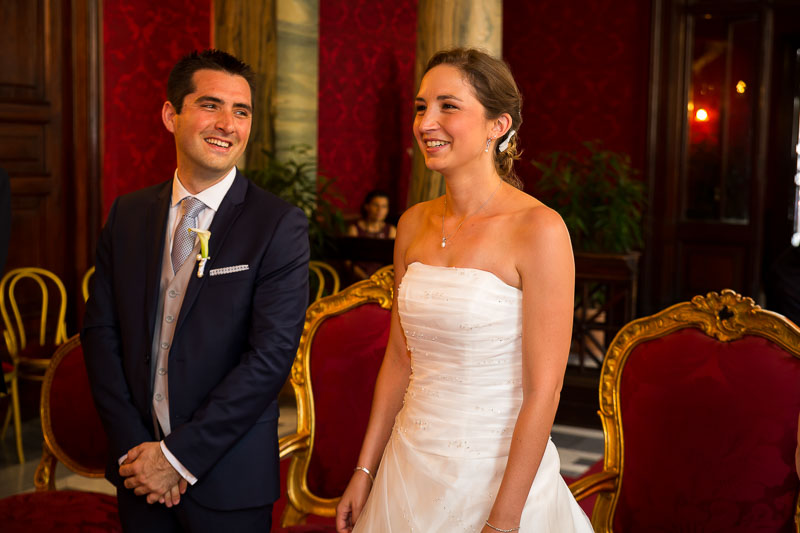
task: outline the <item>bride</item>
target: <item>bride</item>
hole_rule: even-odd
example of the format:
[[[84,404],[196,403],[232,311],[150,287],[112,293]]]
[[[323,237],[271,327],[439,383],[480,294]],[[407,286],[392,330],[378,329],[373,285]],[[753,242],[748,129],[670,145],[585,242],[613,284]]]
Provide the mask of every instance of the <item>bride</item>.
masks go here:
[[[400,532],[590,532],[592,527],[559,474],[559,457],[549,435],[557,408],[569,350],[573,313],[574,265],[568,233],[559,215],[521,190],[512,166],[517,154],[517,133],[522,122],[520,93],[506,64],[478,50],[458,49],[436,53],[428,63],[416,100],[414,134],[428,166],[445,176],[446,195],[411,207],[399,221],[394,256],[396,295],[388,344],[377,380],[368,428],[354,473],[337,508],[336,525],[338,532],[377,533]]]

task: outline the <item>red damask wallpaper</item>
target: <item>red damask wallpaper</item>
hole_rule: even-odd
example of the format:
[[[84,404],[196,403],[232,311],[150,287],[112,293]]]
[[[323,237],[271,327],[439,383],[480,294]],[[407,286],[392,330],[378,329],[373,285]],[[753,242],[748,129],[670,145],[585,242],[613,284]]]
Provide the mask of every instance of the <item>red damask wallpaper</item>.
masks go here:
[[[103,209],[105,215],[117,196],[169,179],[175,167],[175,151],[173,137],[165,130],[160,117],[161,107],[166,98],[166,79],[174,63],[183,55],[193,50],[206,48],[210,45],[211,21],[211,0],[172,0],[168,2],[156,3],[146,0],[116,0],[103,2],[103,26],[104,114]]]
[[[532,190],[536,171],[529,162],[545,151],[578,149],[583,141],[600,139],[604,148],[630,153],[635,168],[642,172],[644,161],[649,71],[650,25],[650,3],[642,0],[577,0],[568,2],[515,0],[503,0],[503,51],[523,94],[523,125],[519,136],[525,151],[517,166],[518,172],[526,182],[526,190]]]
[[[324,0],[320,5],[319,48],[319,165],[321,173],[337,179],[335,186],[345,198],[344,211],[356,214],[366,192],[374,188],[386,189],[391,195],[392,212],[405,207],[411,164],[415,50],[416,46],[416,0],[403,0],[378,2],[362,0]]]

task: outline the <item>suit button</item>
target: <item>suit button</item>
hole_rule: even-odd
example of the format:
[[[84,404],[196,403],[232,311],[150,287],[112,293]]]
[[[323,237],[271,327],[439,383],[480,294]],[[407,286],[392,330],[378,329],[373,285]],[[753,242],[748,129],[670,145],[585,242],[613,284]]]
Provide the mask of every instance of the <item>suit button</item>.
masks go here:
[[[159,393],[156,393],[154,396],[155,400],[160,402],[161,401],[163,400],[163,395]]]
[[[174,298],[178,295],[178,292],[174,289],[170,289],[168,293],[169,297]]]
[[[146,355],[145,360],[145,362],[149,364],[151,360],[151,356],[150,355]]]
[[[170,347],[170,344],[166,342],[162,342],[160,346],[161,346],[161,348],[166,350],[167,349]]]
[[[157,371],[158,375],[160,375],[162,376],[166,374],[166,369],[162,368],[159,368]]]
[[[168,323],[172,323],[174,320],[174,316],[172,315],[168,315],[165,317],[165,321]]]

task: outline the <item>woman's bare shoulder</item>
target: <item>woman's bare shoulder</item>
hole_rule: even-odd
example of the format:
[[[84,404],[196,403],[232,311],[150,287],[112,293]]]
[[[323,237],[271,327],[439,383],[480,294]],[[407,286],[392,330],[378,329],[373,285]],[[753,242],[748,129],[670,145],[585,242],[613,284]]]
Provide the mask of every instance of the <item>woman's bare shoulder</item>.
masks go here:
[[[536,232],[549,229],[560,230],[567,230],[560,215],[554,210],[546,205],[538,199],[520,190],[515,190],[511,198],[509,211],[515,219],[515,226],[520,230],[524,232]]]
[[[431,215],[437,202],[441,202],[440,197],[432,200],[417,203],[410,207],[403,213],[398,221],[397,228],[398,235],[412,232],[425,222]]]
[[[512,219],[514,249],[516,257],[523,263],[540,260],[544,257],[555,255],[561,255],[572,258],[572,248],[568,230],[561,216],[553,209],[549,207],[539,200],[519,190],[513,199],[509,212]]]

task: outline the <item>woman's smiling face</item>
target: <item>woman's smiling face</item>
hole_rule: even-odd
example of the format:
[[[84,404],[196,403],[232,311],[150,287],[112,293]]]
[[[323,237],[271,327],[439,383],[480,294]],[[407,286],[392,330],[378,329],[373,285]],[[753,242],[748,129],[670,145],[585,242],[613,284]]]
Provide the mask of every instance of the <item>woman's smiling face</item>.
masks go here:
[[[423,77],[416,100],[416,114],[414,122],[414,135],[425,158],[426,166],[432,170],[441,171],[454,169],[473,163],[483,157],[491,161],[491,153],[485,153],[487,139],[491,138],[492,121],[486,118],[484,106],[477,100],[473,89],[461,71],[454,66],[443,64],[430,69]]]

